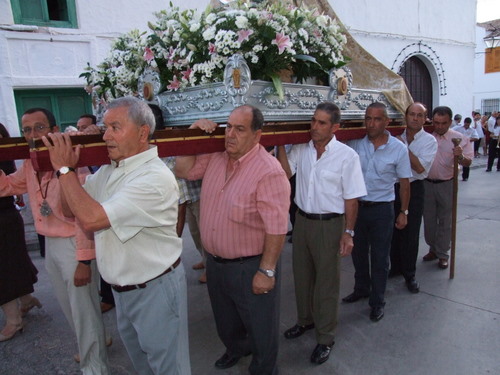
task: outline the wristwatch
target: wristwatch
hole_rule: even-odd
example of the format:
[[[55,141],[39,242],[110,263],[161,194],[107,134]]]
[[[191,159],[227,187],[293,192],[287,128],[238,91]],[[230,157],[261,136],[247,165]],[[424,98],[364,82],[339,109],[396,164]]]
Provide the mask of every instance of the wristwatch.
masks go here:
[[[354,230],[350,229],[345,229],[345,233],[347,233],[352,237],[354,237],[355,233]]]
[[[265,269],[259,268],[258,271],[262,273],[268,277],[271,278],[275,277],[276,273],[276,271],[272,269]]]
[[[79,260],[79,263],[86,264],[84,265],[89,265],[91,264],[91,260]]]
[[[68,174],[70,172],[75,172],[75,169],[71,167],[64,166],[60,168],[56,173],[57,178],[58,178],[62,175]]]
[[[409,213],[408,209],[404,210],[400,210],[400,212],[407,216]]]

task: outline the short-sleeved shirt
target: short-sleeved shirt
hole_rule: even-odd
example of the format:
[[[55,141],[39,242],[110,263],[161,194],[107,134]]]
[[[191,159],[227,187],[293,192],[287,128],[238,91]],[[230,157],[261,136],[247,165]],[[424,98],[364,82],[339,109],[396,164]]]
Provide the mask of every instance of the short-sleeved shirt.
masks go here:
[[[312,141],[306,144],[294,145],[288,155],[288,159],[292,173],[296,173],[296,191],[295,202],[300,209],[308,213],[338,213],[343,214],[345,210],[345,204],[344,200],[357,198],[366,195],[366,190],[359,158],[355,151],[337,140],[334,136],[326,146],[325,150],[319,159],[317,159],[317,152]]]
[[[412,169],[412,176],[410,179],[411,183],[416,180],[422,180],[426,178],[429,172],[431,166],[434,160],[437,150],[437,142],[435,138],[429,133],[422,129],[416,133],[412,142],[408,145],[406,130],[402,133],[401,137],[408,148],[418,159],[424,169],[423,173],[418,173]]]
[[[388,137],[388,142],[380,146],[375,150],[373,143],[369,141],[367,136],[361,139],[353,140],[348,143],[359,155],[365,182],[368,193],[362,200],[378,202],[387,202],[395,200],[394,184],[402,178],[408,178],[412,177],[411,166],[407,148],[403,143],[385,131]]]
[[[469,159],[473,160],[474,156],[474,150],[472,145],[468,138],[463,136],[462,134],[454,130],[450,129],[443,135],[439,135],[435,131],[432,135],[437,139],[438,149],[435,158],[428,175],[428,178],[440,180],[449,180],[453,178],[453,172],[454,158],[453,151],[454,145],[451,138],[461,138],[460,146],[462,147],[463,155]]]
[[[45,236],[66,238],[75,236],[75,220],[65,217],[63,213],[60,198],[60,186],[59,181],[56,177],[55,172],[38,172],[34,170],[31,160],[25,160],[19,169],[15,172],[7,176],[3,173],[0,173],[0,196],[18,195],[28,193],[31,210],[33,215],[34,223],[37,233]],[[47,216],[41,215],[40,209],[45,199],[51,210],[51,214]],[[84,177],[89,171],[85,168],[78,168],[78,174],[82,182]],[[40,181],[37,176],[41,176]]]
[[[96,258],[102,276],[109,284],[128,285],[143,283],[161,274],[179,258],[182,248],[182,240],[176,236],[176,228],[179,193],[177,183],[173,174],[158,156],[156,146],[119,162],[101,167],[96,174],[88,176],[84,188],[92,197],[100,203],[105,211],[111,225],[111,227],[95,232]]]
[[[216,153],[197,156],[195,165],[189,172],[188,179],[193,180],[203,179],[200,202],[200,228],[203,245],[207,252],[213,255],[229,259],[262,254],[264,247],[265,233],[273,235],[286,234],[288,227],[288,213],[290,194],[290,184],[279,162],[258,144],[234,163],[232,171],[226,178],[227,168],[230,161],[227,152]]]

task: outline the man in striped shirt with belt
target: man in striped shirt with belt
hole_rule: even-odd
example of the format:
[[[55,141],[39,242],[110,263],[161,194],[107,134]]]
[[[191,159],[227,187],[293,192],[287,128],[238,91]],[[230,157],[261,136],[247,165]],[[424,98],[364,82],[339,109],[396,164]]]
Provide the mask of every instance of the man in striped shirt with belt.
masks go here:
[[[259,143],[263,121],[262,113],[256,108],[246,105],[237,108],[230,114],[225,131],[225,152],[194,156],[178,157],[176,161],[176,172],[178,177],[194,180],[203,178],[200,203],[201,214],[200,227],[203,245],[208,253],[206,269],[208,289],[218,333],[227,350],[215,363],[216,368],[223,369],[234,366],[242,356],[252,353],[253,358],[249,368],[251,375],[277,374],[277,367],[279,308],[279,258],[288,226],[288,214],[290,186],[285,174],[277,160],[269,154]],[[194,123],[190,128],[198,128],[210,133],[218,126],[211,121],[202,119]]]

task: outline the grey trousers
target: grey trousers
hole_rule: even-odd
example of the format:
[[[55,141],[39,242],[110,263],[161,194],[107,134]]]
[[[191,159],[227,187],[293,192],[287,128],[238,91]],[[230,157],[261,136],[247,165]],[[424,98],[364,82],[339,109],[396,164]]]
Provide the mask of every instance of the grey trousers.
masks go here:
[[[429,251],[435,254],[439,259],[448,259],[451,242],[452,209],[453,197],[453,180],[440,183],[434,183],[424,180],[425,194],[423,219],[424,217],[424,234],[426,243],[429,245]]]
[[[119,293],[113,290],[116,306],[117,324],[120,335],[136,371],[140,375],[191,375],[188,336],[187,307],[187,291],[184,267],[182,262],[178,267],[166,274],[152,281],[148,282],[146,288],[133,290]]]
[[[298,319],[297,320],[299,325],[315,324],[316,339],[319,344],[331,345],[334,340],[334,333],[337,325],[340,282],[340,240],[344,226],[344,216],[325,221],[311,220],[297,214],[293,234],[293,268]]]
[[[92,261],[92,274],[91,283],[77,288],[74,284],[74,275],[78,262],[76,258],[76,251],[74,237],[66,238],[45,237],[46,247],[45,267],[57,298],[65,316],[71,328],[75,333],[77,338],[80,360],[80,369],[84,375],[106,375],[110,373],[108,366],[104,329],[98,293],[99,274],[97,271],[96,262]]]

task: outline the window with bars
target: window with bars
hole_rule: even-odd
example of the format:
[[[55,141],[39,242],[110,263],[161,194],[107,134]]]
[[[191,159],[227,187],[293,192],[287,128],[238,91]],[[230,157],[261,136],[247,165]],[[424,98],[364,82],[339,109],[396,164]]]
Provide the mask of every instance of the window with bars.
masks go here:
[[[490,115],[492,112],[496,111],[500,111],[500,99],[498,98],[496,99],[483,99],[481,103],[481,113],[483,114]]]

